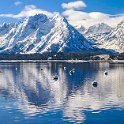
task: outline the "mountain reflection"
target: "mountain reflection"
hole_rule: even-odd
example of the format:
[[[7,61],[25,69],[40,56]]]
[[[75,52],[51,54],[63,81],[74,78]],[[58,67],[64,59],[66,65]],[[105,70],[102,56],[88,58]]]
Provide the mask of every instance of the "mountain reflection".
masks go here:
[[[123,65],[110,65],[107,63],[100,63],[102,64],[94,63],[8,63],[1,63],[0,66],[0,98],[3,97],[7,99],[15,99],[17,109],[28,116],[34,116],[39,113],[41,114],[46,113],[50,111],[56,111],[62,109],[63,114],[63,118],[65,118],[65,120],[82,122],[86,117],[83,111],[88,110],[93,112],[100,111],[105,109],[109,109],[115,106],[119,108],[124,108],[124,82],[123,84],[124,79],[123,72],[124,74],[124,69]],[[98,87],[93,87],[91,82],[95,80],[98,81]],[[74,68],[76,72],[72,75],[69,74],[69,71]],[[59,78],[55,81],[53,77],[56,73]],[[108,75],[104,75],[104,73],[107,69]],[[66,67],[66,70],[63,69]]]

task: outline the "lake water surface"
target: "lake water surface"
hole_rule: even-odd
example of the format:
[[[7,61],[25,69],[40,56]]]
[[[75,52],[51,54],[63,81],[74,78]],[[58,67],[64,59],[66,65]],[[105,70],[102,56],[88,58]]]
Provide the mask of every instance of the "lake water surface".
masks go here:
[[[75,124],[79,123],[84,124],[124,124],[124,64],[95,63],[49,63],[51,62],[42,63],[0,63],[0,124]],[[95,87],[91,84],[95,79],[99,84]],[[75,69],[74,73],[70,75],[69,71],[74,68]],[[58,80],[53,79],[54,75],[58,75]],[[107,70],[108,75],[103,74]]]

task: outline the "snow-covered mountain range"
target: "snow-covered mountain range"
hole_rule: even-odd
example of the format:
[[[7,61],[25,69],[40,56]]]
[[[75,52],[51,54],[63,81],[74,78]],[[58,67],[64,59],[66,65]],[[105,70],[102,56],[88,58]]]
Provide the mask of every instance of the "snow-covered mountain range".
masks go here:
[[[109,35],[109,33],[112,29],[110,26],[104,23],[100,23],[102,24],[99,24],[91,26],[87,29],[82,32],[81,33],[90,41],[91,41],[97,45],[97,47],[99,47],[101,43],[101,39],[104,38],[108,33]]]
[[[29,17],[18,23],[14,24],[8,24],[4,23],[4,24],[0,26],[0,53],[12,53],[17,54],[15,53],[25,54],[51,52],[67,52],[88,53],[96,53],[107,52],[109,51],[104,49],[110,49],[115,50],[118,52],[123,52],[124,50],[123,44],[124,40],[124,22],[122,22],[115,28],[114,29],[109,26],[108,25],[103,23],[89,27],[90,28],[86,29],[82,26],[77,28],[70,25],[66,19],[62,16],[58,14],[55,14],[55,16],[48,18],[47,15],[41,14],[40,14],[33,16]]]
[[[15,25],[9,24],[5,24],[1,26],[1,29],[2,35],[0,35],[0,43],[1,41],[0,48],[0,52],[15,53],[27,53],[25,54],[34,53],[55,52],[83,52],[87,53],[92,52],[96,52],[101,51],[90,42],[81,34],[73,27],[69,24],[65,18],[58,14],[56,14],[53,18],[49,18],[45,15],[41,14],[36,15],[25,19],[23,19],[25,20]],[[6,27],[6,29],[2,28],[5,27]]]
[[[116,51],[120,52],[120,53],[124,52],[124,21],[121,22],[121,23],[116,26],[118,27],[116,27],[112,30],[106,35],[100,39],[101,45],[100,46],[101,48],[114,49]]]
[[[86,32],[84,32],[87,37],[91,37],[95,35],[104,34],[105,34],[109,33],[112,29],[110,26],[104,23],[99,23],[101,24],[94,25],[90,27],[86,30],[84,31]]]
[[[104,23],[99,24],[91,26],[88,29],[82,30],[81,31],[82,27],[81,29],[79,28],[76,29],[82,34],[90,41],[96,44],[97,46],[97,47],[101,48],[110,49],[120,53],[124,52],[124,21],[123,21],[119,24],[114,28],[113,28],[108,25]]]

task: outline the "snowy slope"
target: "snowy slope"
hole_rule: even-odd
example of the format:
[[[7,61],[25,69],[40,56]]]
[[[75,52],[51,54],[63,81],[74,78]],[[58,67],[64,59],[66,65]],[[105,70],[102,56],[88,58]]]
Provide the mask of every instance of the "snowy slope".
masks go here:
[[[81,25],[79,26],[75,26],[75,27],[81,34],[85,34],[84,33],[86,30],[87,29],[83,26]]]
[[[96,48],[89,42],[75,29],[70,25],[68,23],[66,19],[59,15],[56,15],[55,17],[51,19],[51,22],[53,22],[53,27],[49,33],[41,39],[41,42],[33,49],[33,53],[34,51],[41,52],[91,52],[95,50]],[[41,46],[43,47],[40,47]]]
[[[90,27],[84,32],[87,37],[91,37],[95,35],[101,34],[105,34],[109,33],[112,29],[110,26],[104,23],[99,23],[101,24],[94,25]]]
[[[62,15],[56,14],[53,18],[49,18],[45,15],[39,14],[28,18],[27,18],[23,21],[17,24],[11,29],[8,31],[7,35],[3,35],[5,36],[3,40],[4,40],[5,43],[3,48],[3,45],[0,45],[1,52],[18,53],[28,53],[26,54],[34,53],[53,52],[88,52],[86,53],[93,52],[97,52],[100,50],[97,48],[90,42],[84,38],[82,34],[81,34],[73,27],[69,24],[68,23],[66,19],[61,16]],[[1,35],[0,38],[1,40]]]
[[[118,25],[118,26],[112,30],[109,34],[104,37],[100,39],[101,43],[100,47],[103,48],[110,49],[114,49],[116,51],[121,52],[119,53],[124,52],[124,21],[123,21],[119,24]]]
[[[8,23],[3,23],[5,24],[0,25],[0,36],[2,36],[7,35],[7,34],[14,26],[14,24],[12,23],[6,24]]]
[[[111,32],[112,28],[108,25],[104,23],[101,23],[91,26],[87,29],[86,30],[83,26],[77,27],[79,26],[74,27],[82,34],[87,38],[87,40],[95,44],[96,44],[96,46],[100,48],[101,43],[101,39],[102,39],[108,34]]]
[[[83,34],[88,40],[96,43],[98,47],[101,43],[101,40],[99,39],[101,39],[107,35],[107,34],[111,32],[112,28],[108,25],[104,23],[99,23],[101,24],[94,25],[90,27],[86,30],[83,32]]]
[[[8,23],[5,23],[1,25],[0,28],[0,50],[5,48],[7,42],[5,41],[7,40],[5,40],[8,35],[9,31],[10,31],[14,28],[12,27],[15,27],[15,24],[11,23],[7,24]]]
[[[11,30],[10,30],[8,34],[4,40],[6,42],[5,46],[6,48],[2,51],[0,52],[4,52],[6,51],[12,53],[10,52],[16,53],[21,52],[28,53],[26,52],[30,51],[31,47],[34,47],[37,43],[41,41],[41,37],[45,35],[50,32],[50,30],[53,26],[49,19],[48,20],[47,16],[43,15],[35,15],[37,16],[27,18],[23,21],[19,23]],[[0,38],[1,40],[1,36]]]

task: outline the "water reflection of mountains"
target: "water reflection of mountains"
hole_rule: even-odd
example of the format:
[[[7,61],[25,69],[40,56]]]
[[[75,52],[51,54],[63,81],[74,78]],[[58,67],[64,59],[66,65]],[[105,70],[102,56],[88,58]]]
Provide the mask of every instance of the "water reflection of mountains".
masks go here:
[[[84,120],[85,116],[82,111],[89,110],[93,111],[105,109],[108,109],[115,106],[119,108],[124,108],[124,82],[123,84],[124,78],[123,74],[124,72],[124,68],[120,65],[110,65],[106,63],[101,64],[95,63],[67,63],[11,63],[7,64],[3,62],[0,66],[1,71],[0,76],[0,97],[5,97],[8,99],[15,99],[18,101],[17,104],[18,109],[29,116],[32,116],[38,113],[43,113],[54,110],[63,109],[63,117],[65,117],[74,120],[80,120],[80,121]],[[98,80],[98,87],[93,87],[90,83],[94,80]],[[59,78],[57,81],[53,80],[54,74],[58,74]],[[69,71],[73,68],[75,68],[75,73],[72,75],[69,74]],[[108,70],[109,73],[108,76],[104,75],[104,70]],[[63,68],[66,67],[66,70]]]

